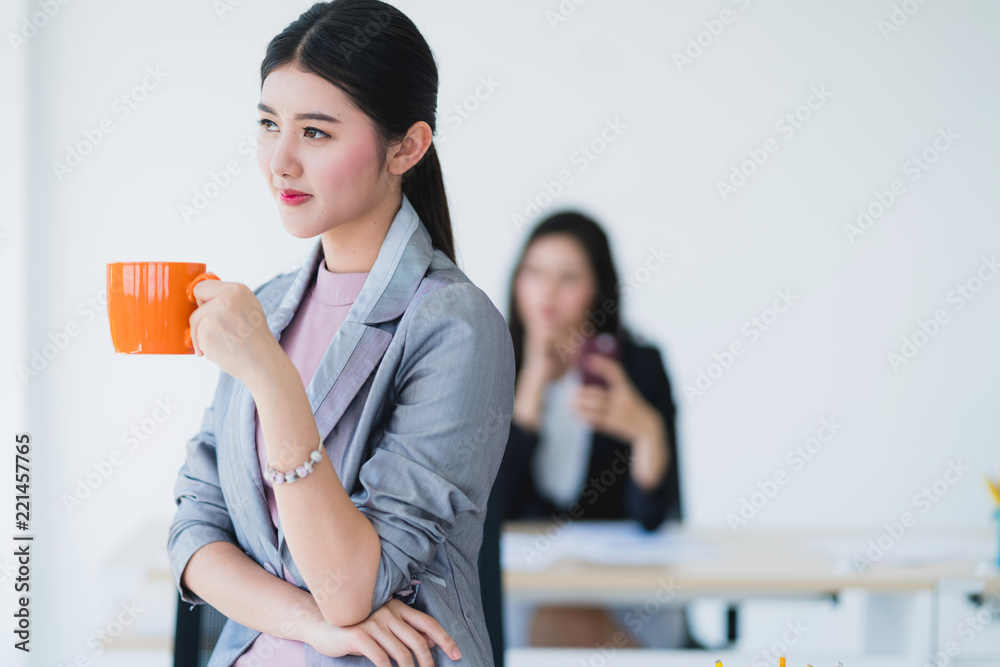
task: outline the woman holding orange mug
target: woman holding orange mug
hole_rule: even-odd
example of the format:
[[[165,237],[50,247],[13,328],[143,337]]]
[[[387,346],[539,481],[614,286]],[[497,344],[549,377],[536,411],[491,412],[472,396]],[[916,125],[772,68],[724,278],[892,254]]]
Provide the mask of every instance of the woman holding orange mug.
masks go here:
[[[107,263],[108,315],[112,342],[116,352],[126,354],[193,354],[194,350],[189,321],[196,307],[194,288],[202,280],[219,280],[218,276],[205,270],[205,264],[190,262],[138,261]]]
[[[167,544],[171,571],[181,599],[192,604],[209,603],[228,618],[208,665],[356,665],[360,655],[376,663],[493,665],[479,591],[477,562],[486,502],[503,453],[513,408],[514,352],[506,322],[487,296],[456,266],[448,205],[433,140],[438,80],[433,54],[414,24],[395,7],[375,0],[337,0],[312,6],[269,43],[261,68],[258,165],[288,234],[316,240],[301,269],[281,274],[255,289],[236,282],[206,280],[193,287],[198,307],[189,319],[194,349],[221,369],[212,405],[206,410],[201,430],[190,440],[174,491],[177,508]]]

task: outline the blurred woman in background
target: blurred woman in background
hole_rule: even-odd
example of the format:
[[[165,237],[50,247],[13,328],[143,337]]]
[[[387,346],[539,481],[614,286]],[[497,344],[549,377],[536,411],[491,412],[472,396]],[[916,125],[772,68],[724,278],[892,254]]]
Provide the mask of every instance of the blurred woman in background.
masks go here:
[[[577,519],[634,519],[647,530],[656,529],[666,518],[681,519],[681,511],[673,403],[670,385],[659,349],[643,343],[620,323],[619,285],[606,234],[594,220],[578,212],[561,212],[540,222],[529,236],[512,277],[508,318],[515,354],[516,379],[514,412],[507,446],[495,492],[503,495],[504,519],[544,519],[556,516]],[[609,641],[621,629],[629,638],[626,646],[684,647],[691,645],[682,608],[668,608],[646,623],[625,622],[630,609],[543,606],[537,609],[531,622],[529,645],[592,647]],[[600,334],[610,334],[618,356],[585,353]]]

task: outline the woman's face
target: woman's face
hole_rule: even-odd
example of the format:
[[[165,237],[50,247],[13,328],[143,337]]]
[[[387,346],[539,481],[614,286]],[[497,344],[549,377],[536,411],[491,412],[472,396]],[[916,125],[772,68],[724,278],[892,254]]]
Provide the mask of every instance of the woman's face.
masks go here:
[[[380,171],[375,133],[369,118],[351,105],[342,90],[319,76],[301,71],[292,65],[272,70],[263,83],[259,108],[258,165],[278,205],[283,225],[289,233],[298,238],[311,238],[349,221],[361,219],[390,193],[390,181],[384,170]],[[295,190],[310,196],[289,200],[281,196],[284,190]]]
[[[559,338],[566,337],[583,324],[596,296],[597,284],[584,249],[574,238],[566,234],[552,233],[541,237],[532,242],[527,249],[520,269],[515,280],[515,291],[520,317],[529,331],[538,332],[547,331]]]

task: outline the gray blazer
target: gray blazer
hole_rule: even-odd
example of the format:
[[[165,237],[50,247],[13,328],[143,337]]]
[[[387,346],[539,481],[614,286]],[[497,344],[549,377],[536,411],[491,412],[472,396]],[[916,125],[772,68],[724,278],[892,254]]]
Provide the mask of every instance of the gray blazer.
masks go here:
[[[408,603],[434,617],[456,641],[464,657],[454,662],[437,646],[432,651],[436,665],[493,666],[492,653],[483,615],[477,565],[487,501],[506,446],[513,409],[514,349],[505,319],[490,300],[441,250],[432,247],[430,234],[405,195],[363,288],[325,353],[306,392],[327,452],[354,504],[370,519],[382,542],[372,612],[382,606],[398,592],[410,588],[411,576],[422,581]],[[221,371],[211,406],[206,409],[200,431],[186,443],[186,458],[173,489],[177,510],[170,528],[167,549],[172,576],[183,600],[194,605],[206,602],[179,584],[183,568],[196,550],[213,541],[230,541],[276,577],[286,565],[301,589],[308,590],[279,529],[275,532],[270,523],[254,441],[254,400],[244,383]],[[292,318],[324,253],[318,238],[302,267],[269,280],[255,291],[276,339]],[[260,633],[228,618],[207,667],[229,667]],[[307,666],[372,665],[364,656],[326,657],[306,645]]]

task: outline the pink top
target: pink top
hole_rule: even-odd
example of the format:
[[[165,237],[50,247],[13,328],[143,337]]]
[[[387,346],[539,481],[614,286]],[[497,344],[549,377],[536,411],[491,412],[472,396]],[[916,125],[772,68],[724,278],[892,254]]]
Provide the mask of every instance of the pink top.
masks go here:
[[[307,387],[325,352],[362,288],[369,273],[336,273],[328,271],[324,259],[320,264],[310,288],[289,324],[283,331],[279,343],[298,370],[304,387]],[[281,665],[285,667],[305,667],[305,643],[298,641],[288,640],[261,633],[250,646],[234,663],[234,667],[257,667],[261,665]],[[279,518],[272,484],[265,476],[267,462],[263,434],[255,409],[257,452],[272,524],[277,529]],[[288,569],[283,566],[283,575],[285,580],[297,585]]]

